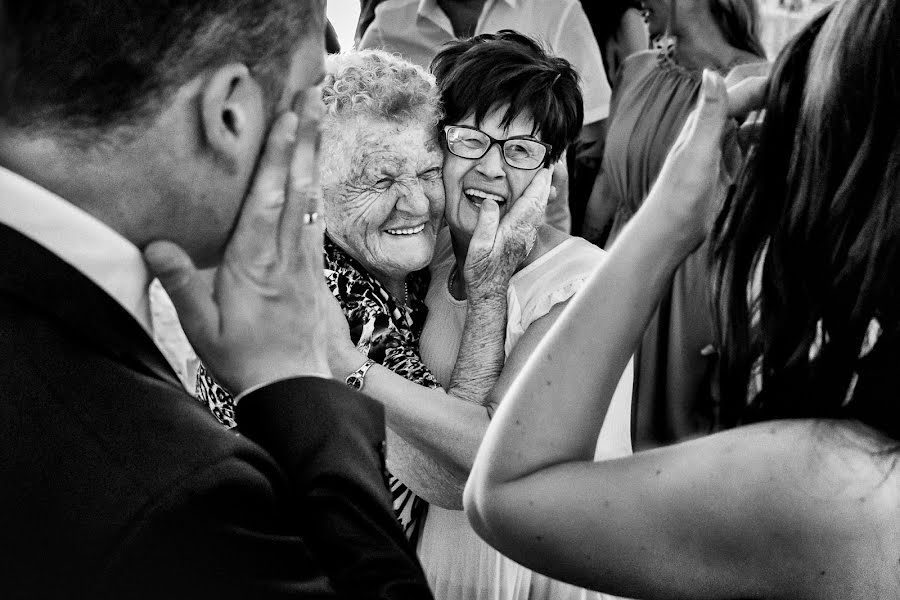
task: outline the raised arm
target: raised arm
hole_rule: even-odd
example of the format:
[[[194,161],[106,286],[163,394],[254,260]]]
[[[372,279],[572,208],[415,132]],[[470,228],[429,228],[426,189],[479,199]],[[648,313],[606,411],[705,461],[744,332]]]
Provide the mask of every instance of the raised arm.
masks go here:
[[[821,485],[821,459],[810,460],[817,438],[810,423],[781,423],[748,427],[667,448],[601,463],[591,462],[595,442],[617,380],[677,265],[704,239],[706,218],[722,191],[721,138],[730,103],[721,78],[706,73],[698,110],[690,117],[645,204],[616,241],[607,258],[538,347],[500,407],[478,455],[466,490],[465,505],[474,528],[491,544],[520,563],[574,583],[621,595],[654,598],[789,597],[803,587],[801,579],[835,572],[827,550],[809,552],[811,548],[834,548],[844,536],[848,543],[861,543],[844,528],[852,494],[874,492],[851,477]],[[809,544],[807,536],[816,536],[822,545]]]

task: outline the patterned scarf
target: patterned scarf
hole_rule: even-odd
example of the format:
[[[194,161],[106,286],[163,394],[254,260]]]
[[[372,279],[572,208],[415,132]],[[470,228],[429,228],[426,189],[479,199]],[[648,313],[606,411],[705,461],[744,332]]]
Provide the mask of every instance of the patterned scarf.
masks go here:
[[[376,362],[410,381],[429,388],[436,388],[440,385],[418,357],[419,341],[427,312],[424,300],[431,279],[427,269],[410,274],[407,279],[407,305],[397,302],[377,280],[366,272],[361,265],[326,237],[325,242],[325,275],[329,288],[339,302],[348,321],[352,341],[360,351]],[[413,493],[407,486],[391,474],[389,481],[395,513],[408,538],[415,544],[427,510],[427,502]],[[235,427],[233,396],[216,381],[201,363],[197,375],[196,394],[199,400],[206,403],[218,420],[228,427]]]

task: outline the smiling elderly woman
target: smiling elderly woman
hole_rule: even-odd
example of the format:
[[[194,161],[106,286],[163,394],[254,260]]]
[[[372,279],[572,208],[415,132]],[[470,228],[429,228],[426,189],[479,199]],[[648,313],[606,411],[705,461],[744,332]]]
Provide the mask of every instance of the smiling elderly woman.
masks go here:
[[[341,307],[355,348],[365,355],[346,379],[347,383],[360,389],[370,367],[376,362],[408,380],[429,388],[437,388],[439,384],[418,358],[418,343],[427,310],[423,301],[429,285],[428,269],[445,204],[441,175],[443,155],[438,139],[439,103],[433,77],[420,68],[381,51],[370,50],[329,56],[322,97],[327,112],[322,124],[322,184],[327,234],[325,241],[325,277]],[[197,378],[197,395],[225,425],[234,426],[234,400],[201,365]],[[413,537],[428,505],[397,479],[390,477],[397,515],[409,536]],[[483,396],[496,378],[497,368],[491,376],[475,370],[466,382],[475,395]],[[476,354],[486,346],[475,333],[460,354]],[[404,456],[404,442],[388,434],[391,455]],[[481,318],[476,308],[470,320],[475,327]],[[494,339],[493,345],[502,348],[502,339]]]
[[[498,329],[500,373],[487,393],[460,401],[452,380],[461,374],[469,376],[482,365],[465,365],[466,341],[471,332],[471,313],[485,301],[472,295],[472,247],[488,214],[505,222],[537,195],[550,196],[550,169],[576,135],[582,121],[582,102],[576,73],[568,62],[548,54],[538,43],[511,30],[448,43],[432,64],[443,99],[442,134],[446,142],[443,169],[446,229],[439,234],[431,270],[431,284],[426,300],[429,311],[420,346],[421,356],[448,394],[410,384],[384,368],[374,367],[367,376],[364,391],[385,405],[387,424],[410,445],[409,470],[395,472],[431,503],[418,546],[419,557],[437,600],[599,600],[599,595],[538,575],[501,556],[478,537],[462,512],[462,490],[493,412],[516,375],[531,358],[543,336],[604,257],[603,252],[587,242],[543,225],[532,231],[531,242],[504,278],[495,278],[503,311],[478,331]],[[595,441],[598,459],[630,455],[630,374],[629,370],[622,378],[605,430]],[[330,360],[332,373],[345,375],[357,367],[360,357],[347,340]],[[415,476],[438,469],[451,475],[442,481]],[[548,396],[544,399],[551,407],[564,399]],[[479,362],[489,358],[491,349],[479,353]]]

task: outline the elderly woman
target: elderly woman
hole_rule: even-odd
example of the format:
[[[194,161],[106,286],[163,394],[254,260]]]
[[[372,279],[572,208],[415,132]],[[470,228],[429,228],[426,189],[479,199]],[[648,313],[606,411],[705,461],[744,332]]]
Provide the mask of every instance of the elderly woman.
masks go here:
[[[648,198],[611,249],[609,257],[549,333],[537,359],[523,371],[492,422],[467,488],[467,509],[480,534],[517,560],[582,585],[641,598],[854,599],[900,598],[900,412],[898,280],[900,276],[900,195],[896,184],[900,175],[900,0],[843,0],[815,19],[777,58],[768,92],[760,85],[766,113],[757,144],[712,229],[714,288],[725,361],[721,380],[725,418],[735,429],[614,461],[589,463],[594,438],[603,421],[612,387],[677,266],[705,238],[721,180],[721,137],[728,110],[746,109],[750,82],[728,90],[714,73],[705,74],[699,107],[685,127]],[[544,400],[548,393],[562,400],[551,410]]]
[[[449,226],[439,236],[426,303],[430,309],[421,341],[421,356],[443,386],[450,386],[455,373],[466,372],[458,360],[464,353],[471,311],[484,300],[473,296],[473,273],[465,266],[472,261],[472,240],[478,239],[480,223],[493,219],[508,220],[536,197],[550,194],[550,169],[578,132],[582,118],[581,96],[576,73],[565,60],[550,56],[531,39],[509,31],[452,43],[433,62],[445,110],[442,130],[447,151],[444,160],[445,216]],[[438,600],[584,598],[585,591],[532,573],[499,555],[476,536],[461,510],[462,489],[497,402],[570,298],[604,257],[602,252],[589,243],[544,225],[534,231],[525,259],[517,262],[506,278],[495,280],[504,313],[479,329],[506,342],[501,348],[502,372],[492,392],[478,399],[477,405],[405,382],[382,367],[370,370],[363,391],[385,403],[388,424],[411,445],[410,465],[438,465],[442,475],[408,480],[415,490],[432,501],[419,545],[419,556]],[[630,454],[629,418],[630,382],[627,376],[606,432],[600,436],[597,455],[607,457]],[[357,365],[359,356],[346,341],[331,365],[334,373],[347,373]]]
[[[329,56],[322,96],[326,112],[322,126],[322,184],[327,234],[325,242],[325,273],[328,285],[340,304],[342,327],[348,327],[354,350],[365,356],[344,374],[348,384],[360,389],[369,369],[376,363],[425,388],[436,388],[439,384],[418,358],[418,345],[426,311],[424,300],[429,280],[426,268],[431,260],[444,206],[441,176],[443,155],[437,138],[438,98],[432,77],[416,66],[381,51],[362,51]],[[216,382],[201,365],[197,377],[197,394],[225,425],[234,426],[233,397]],[[390,478],[399,520],[412,538],[424,515],[426,504],[395,477]],[[469,316],[473,331],[459,356],[465,357],[490,348],[478,326],[486,320],[495,320],[495,306],[488,302],[475,305]],[[451,386],[481,398],[494,382],[500,364],[491,369],[467,369]],[[389,435],[391,455],[404,456],[403,441]],[[492,286],[493,270],[482,271],[482,282]],[[474,265],[492,266],[488,253],[478,253],[484,264],[474,261]],[[498,237],[495,253],[509,247]],[[502,341],[494,337],[495,353],[502,350]]]

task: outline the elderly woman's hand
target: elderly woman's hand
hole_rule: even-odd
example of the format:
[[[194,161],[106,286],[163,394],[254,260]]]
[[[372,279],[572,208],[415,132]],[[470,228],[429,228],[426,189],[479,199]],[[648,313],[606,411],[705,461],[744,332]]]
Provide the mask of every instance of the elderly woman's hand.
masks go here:
[[[544,167],[501,219],[498,203],[486,198],[481,206],[477,225],[470,242],[464,269],[464,278],[469,299],[476,300],[499,293],[505,295],[509,280],[518,266],[531,250],[534,244],[538,228],[542,223],[550,191],[552,170]]]

